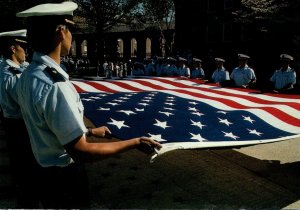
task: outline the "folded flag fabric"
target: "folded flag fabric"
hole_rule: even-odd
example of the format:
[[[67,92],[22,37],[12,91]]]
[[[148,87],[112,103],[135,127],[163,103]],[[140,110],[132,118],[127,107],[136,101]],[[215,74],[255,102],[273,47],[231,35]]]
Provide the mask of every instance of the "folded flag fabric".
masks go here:
[[[205,84],[199,80],[186,80],[170,77],[150,77],[146,78],[130,78],[115,80],[71,80],[80,95],[85,108],[85,116],[97,126],[106,125],[118,139],[127,139],[140,136],[150,137],[161,143],[163,147],[154,154],[152,158],[169,151],[177,149],[213,148],[222,147],[239,147],[292,139],[300,136],[300,95],[262,94],[258,91],[232,88],[224,88],[211,84]]]

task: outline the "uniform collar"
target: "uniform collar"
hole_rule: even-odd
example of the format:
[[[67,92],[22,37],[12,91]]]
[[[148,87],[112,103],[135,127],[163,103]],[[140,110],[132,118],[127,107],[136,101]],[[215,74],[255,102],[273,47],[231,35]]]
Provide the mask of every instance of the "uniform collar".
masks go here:
[[[19,69],[20,67],[18,64],[13,61],[9,59],[7,59],[5,60],[8,65],[12,67],[17,68]]]
[[[36,52],[34,52],[33,57],[33,61],[35,61],[43,64],[51,68],[53,68],[57,70],[65,79],[69,80],[69,76],[55,61],[50,57],[42,53]]]
[[[280,68],[281,72],[287,72],[291,71],[292,68],[289,66],[285,71],[282,67],[281,70]]]
[[[248,68],[248,67],[247,63],[246,65],[242,67],[242,66],[239,67],[240,69],[244,69]]]

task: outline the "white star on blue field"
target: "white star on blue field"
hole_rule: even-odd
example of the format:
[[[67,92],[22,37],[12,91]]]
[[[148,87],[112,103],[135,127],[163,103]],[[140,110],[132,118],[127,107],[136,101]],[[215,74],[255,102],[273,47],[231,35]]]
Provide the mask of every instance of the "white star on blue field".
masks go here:
[[[92,121],[97,126],[107,125],[114,135],[121,139],[126,139],[141,136],[147,136],[156,139],[162,143],[183,142],[203,142],[259,140],[274,139],[291,135],[291,134],[273,127],[255,115],[244,110],[223,110],[217,109],[200,101],[195,101],[160,92],[154,91],[153,92],[125,93],[106,94],[92,93],[81,94],[81,98],[85,108],[84,112],[86,117]]]

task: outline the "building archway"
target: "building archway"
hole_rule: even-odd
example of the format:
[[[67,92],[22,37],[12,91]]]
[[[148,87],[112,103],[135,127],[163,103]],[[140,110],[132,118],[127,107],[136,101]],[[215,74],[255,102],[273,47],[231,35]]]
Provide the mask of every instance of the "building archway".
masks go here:
[[[86,57],[87,57],[88,49],[87,44],[87,40],[84,40],[81,44],[81,56]]]
[[[152,45],[151,40],[148,36],[146,39],[146,58],[151,58],[152,55],[150,54],[152,53],[151,48],[151,43]]]
[[[137,57],[137,40],[134,38],[132,38],[131,41],[131,57]]]
[[[76,57],[76,41],[74,40],[72,41],[71,50],[71,56]]]
[[[119,58],[123,58],[124,56],[124,43],[123,39],[119,38],[117,40],[117,50],[118,56]]]

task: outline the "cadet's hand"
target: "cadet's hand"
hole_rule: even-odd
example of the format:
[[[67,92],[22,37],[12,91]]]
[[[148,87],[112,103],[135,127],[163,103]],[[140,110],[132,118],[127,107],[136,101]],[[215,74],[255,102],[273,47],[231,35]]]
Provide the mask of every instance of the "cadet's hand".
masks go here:
[[[154,152],[154,148],[160,149],[163,146],[157,142],[149,138],[145,137],[140,137],[139,140],[139,145],[137,146],[137,150],[138,149],[143,152],[147,154],[150,154]]]
[[[100,126],[102,127],[94,128],[92,130],[92,136],[97,137],[105,137],[106,135],[110,135],[111,133],[111,131],[107,128],[109,127],[104,126]]]

